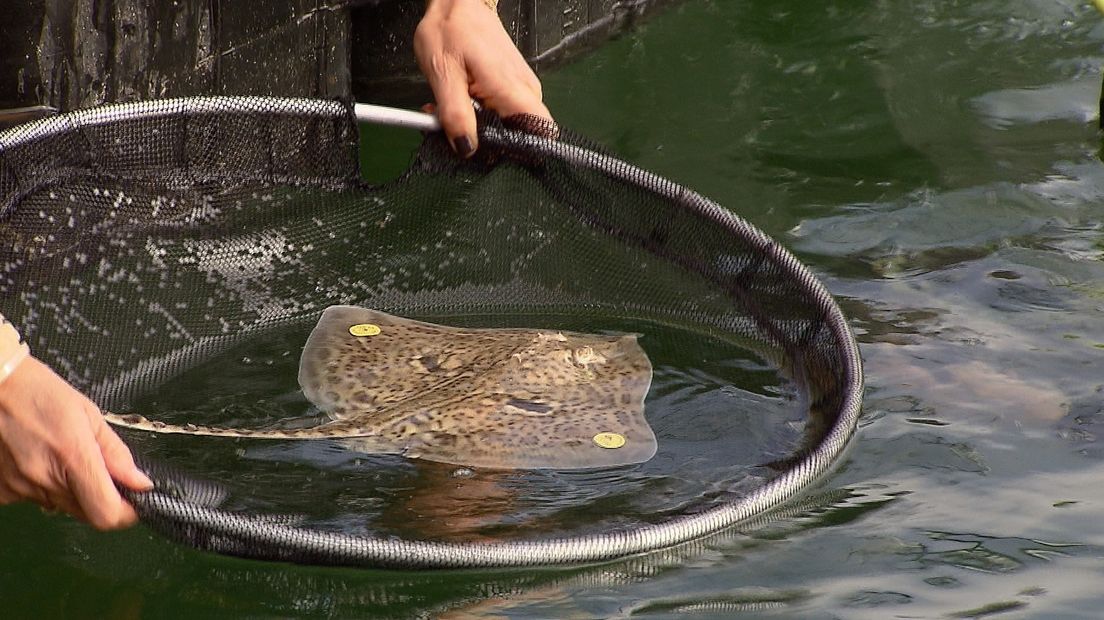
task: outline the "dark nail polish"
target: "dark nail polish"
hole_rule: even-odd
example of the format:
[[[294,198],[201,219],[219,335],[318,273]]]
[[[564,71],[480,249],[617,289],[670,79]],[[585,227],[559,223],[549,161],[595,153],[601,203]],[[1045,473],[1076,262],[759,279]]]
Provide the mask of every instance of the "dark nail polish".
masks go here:
[[[454,139],[453,144],[454,148],[459,155],[466,158],[474,151],[473,147],[467,136],[461,136]]]

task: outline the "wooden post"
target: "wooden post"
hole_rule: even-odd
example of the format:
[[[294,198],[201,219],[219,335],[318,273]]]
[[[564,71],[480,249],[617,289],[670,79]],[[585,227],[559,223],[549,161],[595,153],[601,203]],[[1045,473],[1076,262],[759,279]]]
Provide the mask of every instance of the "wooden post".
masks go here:
[[[156,2],[142,0],[9,0],[0,23],[0,109],[42,105],[68,110],[107,102],[205,94],[238,95],[261,94],[331,98],[350,97],[384,103],[410,103],[429,100],[413,54],[412,36],[424,8],[424,0],[183,0]],[[637,17],[674,0],[500,0],[499,16],[526,58],[542,69],[590,48],[632,24]]]
[[[20,9],[7,8],[0,38],[4,46],[0,60],[0,108],[43,104],[66,110],[107,102],[205,94],[274,94],[319,97],[349,96],[348,51],[348,12],[340,0],[179,0],[175,2],[149,2],[145,0],[24,0]]]

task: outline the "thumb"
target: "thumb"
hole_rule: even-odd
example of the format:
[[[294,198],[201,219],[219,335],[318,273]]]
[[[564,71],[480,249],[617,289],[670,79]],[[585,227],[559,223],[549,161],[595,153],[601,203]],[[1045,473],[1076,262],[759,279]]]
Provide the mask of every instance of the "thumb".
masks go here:
[[[461,61],[454,58],[447,57],[442,61],[432,63],[433,70],[427,73],[435,98],[438,118],[454,150],[463,157],[470,157],[478,146],[477,130],[475,113],[469,93],[467,73]]]
[[[129,449],[126,445],[104,420],[101,415],[96,414],[99,420],[95,430],[95,437],[103,456],[104,462],[111,477],[128,488],[138,491],[148,491],[154,487],[153,482],[136,465]]]

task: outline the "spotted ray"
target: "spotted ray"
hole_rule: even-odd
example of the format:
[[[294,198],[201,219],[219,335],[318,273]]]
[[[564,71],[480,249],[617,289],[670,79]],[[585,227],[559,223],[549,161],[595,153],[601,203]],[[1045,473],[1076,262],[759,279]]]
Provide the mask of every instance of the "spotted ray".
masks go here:
[[[453,464],[491,468],[593,468],[638,463],[650,459],[657,449],[655,437],[643,414],[643,403],[651,382],[651,364],[634,335],[604,336],[550,330],[457,328],[416,321],[354,306],[327,307],[308,339],[301,357],[298,380],[306,397],[333,419],[315,427],[294,430],[221,428],[193,425],[171,425],[134,415],[104,414],[111,424],[154,432],[270,439],[337,439],[359,453],[391,453]]]

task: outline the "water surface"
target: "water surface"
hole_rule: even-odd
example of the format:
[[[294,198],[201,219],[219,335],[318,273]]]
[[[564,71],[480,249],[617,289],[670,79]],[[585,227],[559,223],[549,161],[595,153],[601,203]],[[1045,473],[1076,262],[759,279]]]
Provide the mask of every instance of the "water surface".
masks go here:
[[[860,339],[867,375],[864,423],[845,464],[806,501],[774,522],[649,559],[576,570],[414,574],[303,568],[209,556],[168,543],[142,528],[103,536],[63,518],[44,518],[32,507],[0,510],[0,598],[19,615],[188,617],[198,614],[413,617],[451,612],[457,617],[735,617],[1098,617],[1104,571],[1104,451],[1097,439],[1104,430],[1104,208],[1104,176],[1095,113],[1104,53],[1104,19],[1088,3],[1059,0],[765,2],[689,0],[584,59],[545,77],[545,96],[561,122],[596,139],[630,161],[681,182],[729,207],[798,253],[838,296]]]
[[[347,534],[428,540],[473,541],[584,535],[651,524],[675,514],[696,512],[742,496],[776,474],[775,463],[792,455],[803,443],[807,404],[775,369],[738,344],[654,322],[592,315],[498,315],[419,317],[454,326],[562,329],[578,333],[636,334],[654,369],[644,409],[659,444],[656,455],[643,463],[609,469],[496,471],[351,451],[339,441],[246,440],[122,431],[124,438],[149,458],[218,484],[227,497],[219,507],[232,512],[275,515],[303,527]],[[324,423],[327,419],[300,391],[296,382],[300,353],[312,325],[303,324],[254,337],[173,378],[137,399],[128,409],[167,423],[250,428],[304,428]]]

